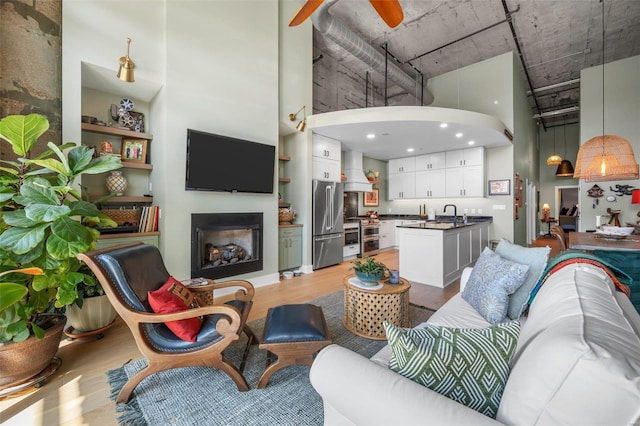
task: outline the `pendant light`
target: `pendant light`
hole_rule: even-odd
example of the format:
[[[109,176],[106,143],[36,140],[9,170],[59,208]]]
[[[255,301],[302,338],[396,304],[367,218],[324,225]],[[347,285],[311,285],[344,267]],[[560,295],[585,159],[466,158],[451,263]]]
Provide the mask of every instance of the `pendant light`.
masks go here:
[[[567,145],[566,144],[566,122],[563,126],[564,151],[564,158],[558,166],[555,175],[558,177],[572,177],[574,173],[574,168],[570,161],[566,159],[567,155],[566,154]]]
[[[553,153],[552,155],[548,157],[546,161],[548,166],[558,165],[562,163],[562,158],[558,155],[556,153],[556,131],[554,126],[553,138],[554,144],[554,148]]]
[[[127,52],[126,56],[120,57],[119,62],[119,69],[117,74],[117,78],[123,81],[128,82],[134,82],[134,69],[135,65],[133,61],[129,56],[130,46],[132,40],[129,38],[127,38]]]
[[[602,4],[602,135],[590,139],[581,146],[578,152],[574,175],[574,179],[583,179],[588,182],[639,179],[638,167],[631,144],[625,139],[619,136],[605,134],[605,79],[604,75],[605,67],[604,53],[605,37],[605,11],[604,0],[601,0]]]

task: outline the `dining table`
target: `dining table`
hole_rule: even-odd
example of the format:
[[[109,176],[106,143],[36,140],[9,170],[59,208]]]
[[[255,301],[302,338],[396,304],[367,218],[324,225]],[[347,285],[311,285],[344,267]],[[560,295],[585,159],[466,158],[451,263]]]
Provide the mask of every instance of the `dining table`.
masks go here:
[[[592,232],[568,232],[569,248],[571,249],[575,249],[591,251],[601,250],[610,251],[640,252],[640,235],[635,234],[627,235],[625,238],[619,239],[608,237],[604,234]]]

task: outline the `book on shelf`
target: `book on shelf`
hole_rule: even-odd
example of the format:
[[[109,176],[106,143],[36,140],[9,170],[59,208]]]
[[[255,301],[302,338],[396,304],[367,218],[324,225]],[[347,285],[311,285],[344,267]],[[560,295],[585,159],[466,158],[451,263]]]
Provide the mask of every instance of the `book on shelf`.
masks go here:
[[[158,230],[158,223],[160,211],[160,206],[146,206],[142,207],[142,209],[139,227],[139,232],[154,232]]]

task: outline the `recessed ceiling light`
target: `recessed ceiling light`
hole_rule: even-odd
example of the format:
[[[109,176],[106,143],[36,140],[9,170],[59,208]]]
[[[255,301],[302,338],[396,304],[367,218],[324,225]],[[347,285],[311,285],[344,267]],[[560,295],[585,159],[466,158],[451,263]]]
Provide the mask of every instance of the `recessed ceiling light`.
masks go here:
[[[373,139],[375,138],[375,134],[371,133],[370,133],[366,135],[367,139]]]
[[[414,148],[409,148],[408,147],[407,152],[414,152]]]
[[[471,140],[469,142],[468,140],[468,145],[474,145],[475,143],[475,141]]]
[[[443,123],[440,124],[440,127],[443,128],[447,128],[448,126],[448,124],[443,122]]]
[[[458,138],[462,138],[463,137],[463,133],[459,132],[454,135]]]
[[[500,104],[499,103],[499,101],[497,100],[495,100],[493,101],[494,105]]]

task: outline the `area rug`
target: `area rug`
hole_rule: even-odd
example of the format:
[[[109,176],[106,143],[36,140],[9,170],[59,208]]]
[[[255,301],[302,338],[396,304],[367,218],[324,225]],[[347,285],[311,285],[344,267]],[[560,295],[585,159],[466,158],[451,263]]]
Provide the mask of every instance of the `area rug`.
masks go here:
[[[121,413],[118,419],[120,425],[319,425],[323,423],[322,400],[309,382],[309,367],[303,366],[288,367],[275,373],[265,389],[254,389],[265,368],[266,352],[252,345],[244,374],[251,388],[248,392],[239,392],[231,379],[218,370],[204,367],[186,367],[157,373],[145,379],[137,386],[129,403],[116,405],[116,411]],[[370,357],[382,348],[387,342],[361,338],[347,331],[342,325],[343,305],[343,292],[340,291],[309,302],[322,307],[334,343],[350,349],[366,357]],[[126,381],[146,365],[146,360],[142,359],[107,372],[113,400]],[[417,325],[427,320],[434,311],[420,306],[410,305],[410,323]],[[239,365],[246,342],[245,335],[224,352],[235,365]],[[257,335],[261,337],[265,318],[248,323]]]

